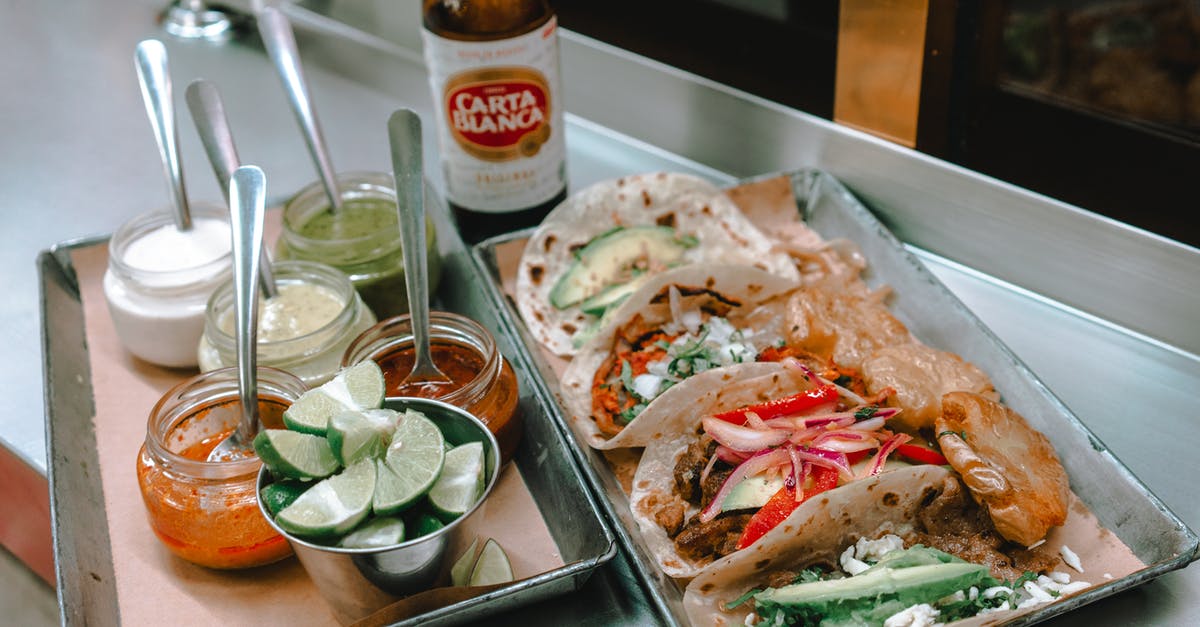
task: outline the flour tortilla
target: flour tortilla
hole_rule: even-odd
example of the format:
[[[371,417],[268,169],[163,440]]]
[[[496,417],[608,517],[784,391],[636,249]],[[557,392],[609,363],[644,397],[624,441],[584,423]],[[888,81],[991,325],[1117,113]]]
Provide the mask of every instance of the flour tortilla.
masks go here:
[[[912,532],[922,504],[931,493],[940,491],[943,484],[954,473],[940,466],[922,465],[893,470],[825,492],[802,504],[784,521],[750,546],[713,562],[696,575],[686,586],[683,602],[686,614],[693,625],[741,626],[751,610],[751,604],[744,604],[732,609],[724,609],[723,603],[734,600],[751,588],[765,586],[764,577],[774,571],[786,569],[798,571],[806,567],[819,564],[837,566],[841,551],[863,537],[874,539],[888,533],[904,536]]]
[[[610,317],[610,322],[584,345],[561,376],[560,393],[571,423],[590,446],[600,449],[645,446],[652,435],[655,422],[671,414],[680,402],[692,402],[694,395],[690,391],[703,384],[690,384],[681,392],[675,390],[697,377],[711,385],[721,380],[723,368],[714,369],[687,379],[655,398],[639,416],[612,440],[603,435],[592,417],[592,384],[595,373],[611,354],[617,330],[639,315],[648,320],[669,320],[671,315],[667,304],[652,304],[653,299],[673,286],[704,286],[741,303],[730,315],[734,322],[738,313],[747,313],[759,303],[798,287],[795,281],[750,266],[714,265],[691,265],[672,269],[655,276],[632,294]],[[762,368],[762,364],[743,364],[755,368]]]
[[[571,356],[579,352],[572,338],[595,321],[595,317],[584,313],[576,306],[560,310],[550,303],[550,293],[557,281],[571,266],[576,251],[597,236],[619,226],[671,224],[683,235],[694,236],[698,243],[685,252],[683,264],[715,262],[755,266],[796,282],[801,277],[788,253],[774,249],[771,242],[719,188],[694,176],[671,173],[654,173],[631,176],[597,183],[574,194],[549,213],[529,239],[517,269],[516,300],[518,308],[533,337],[547,349],[560,356]]]

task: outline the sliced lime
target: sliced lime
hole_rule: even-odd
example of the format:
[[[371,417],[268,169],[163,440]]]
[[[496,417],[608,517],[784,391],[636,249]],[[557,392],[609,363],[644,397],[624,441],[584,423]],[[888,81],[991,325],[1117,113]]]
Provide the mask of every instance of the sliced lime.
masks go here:
[[[478,557],[478,546],[479,538],[476,537],[464,553],[453,564],[450,572],[452,585],[455,586],[467,586],[470,582],[470,576]]]
[[[276,477],[299,479],[324,478],[336,472],[340,466],[331,449],[328,442],[324,437],[282,429],[266,429],[259,432],[254,439],[254,448],[259,457]]]
[[[289,481],[277,481],[263,487],[259,496],[270,513],[274,515],[292,503],[313,484],[309,482]]]
[[[363,460],[351,466],[339,474],[321,481],[305,492],[276,516],[276,523],[285,530],[297,536],[313,539],[328,538],[346,533],[363,521],[370,511],[376,478],[376,466],[372,460]]]
[[[405,525],[403,519],[391,517],[382,517],[372,519],[348,534],[339,542],[339,546],[347,548],[374,548],[391,546],[404,541],[405,537]]]
[[[385,455],[386,465],[391,472],[384,472],[376,489],[376,507],[382,507],[383,511],[375,510],[381,514],[402,510],[427,493],[442,471],[446,453],[442,434],[437,425],[419,412],[409,409],[400,417]]]
[[[431,534],[437,531],[445,526],[443,522],[435,516],[428,513],[421,513],[415,520],[413,537],[419,537]]]
[[[284,422],[288,429],[325,436],[330,418],[343,411],[352,410],[372,409],[381,407],[384,397],[384,378],[379,366],[374,361],[366,360],[340,371],[329,381],[301,395],[284,413]]]
[[[453,520],[467,511],[479,500],[484,488],[484,450],[481,442],[470,442],[456,447],[445,454],[445,463],[440,476],[429,491],[429,500],[435,512],[446,522]]]
[[[480,586],[512,582],[515,578],[511,566],[506,554],[500,545],[493,539],[488,539],[480,553],[471,574],[469,582],[470,586]]]
[[[359,411],[344,411],[334,414],[329,421],[327,435],[331,447],[335,455],[343,465],[348,465],[366,457],[376,458],[382,456],[390,440],[399,413],[389,409],[367,409]]]

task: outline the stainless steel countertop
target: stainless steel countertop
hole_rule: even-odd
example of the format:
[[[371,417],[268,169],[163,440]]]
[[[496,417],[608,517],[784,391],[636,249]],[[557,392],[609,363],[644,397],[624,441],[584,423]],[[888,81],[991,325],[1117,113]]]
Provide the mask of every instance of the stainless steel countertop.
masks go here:
[[[568,33],[563,41],[571,188],[625,173],[658,169],[692,170],[719,181],[806,166],[827,169],[863,198],[965,303],[1188,525],[1200,528],[1193,478],[1200,475],[1200,461],[1192,451],[1200,433],[1195,408],[1200,381],[1200,252],[1092,214]],[[133,47],[141,38],[156,37],[167,42],[179,105],[182,159],[191,197],[216,201],[220,195],[181,99],[190,79],[208,77],[222,89],[243,161],[265,168],[269,197],[278,200],[316,177],[277,80],[257,44],[216,45],[170,39],[154,22],[166,0],[66,3],[9,1],[0,21],[0,119],[6,122],[0,145],[0,230],[8,235],[1,266],[12,295],[0,303],[0,396],[9,402],[0,416],[0,443],[45,473],[44,404],[41,395],[35,255],[56,242],[112,232],[125,218],[167,204],[167,191],[133,71]],[[385,117],[398,106],[409,106],[428,118],[431,102],[419,54],[417,7],[383,0],[309,2],[348,24],[341,32],[354,46],[301,37],[301,50],[335,165],[339,170],[388,168]],[[1200,624],[1200,569],[1194,566],[1058,619],[1061,624]],[[425,160],[436,163],[436,146],[430,145]]]

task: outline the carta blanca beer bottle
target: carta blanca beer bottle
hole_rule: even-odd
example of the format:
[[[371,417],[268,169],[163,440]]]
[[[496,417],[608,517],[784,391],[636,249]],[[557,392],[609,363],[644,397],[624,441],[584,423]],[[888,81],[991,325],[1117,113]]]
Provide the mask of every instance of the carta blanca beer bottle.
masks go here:
[[[496,234],[536,224],[566,195],[564,123],[560,83],[556,16],[546,0],[425,0],[423,6],[424,50],[434,98],[447,197],[465,241],[474,242]]]

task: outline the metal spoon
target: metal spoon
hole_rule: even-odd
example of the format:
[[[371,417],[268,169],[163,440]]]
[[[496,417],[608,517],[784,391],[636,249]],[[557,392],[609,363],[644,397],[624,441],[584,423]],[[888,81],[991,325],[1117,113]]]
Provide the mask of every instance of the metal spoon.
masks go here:
[[[165,46],[158,40],[151,39],[138,42],[135,53],[135,63],[144,104],[154,131],[170,192],[175,223],[180,232],[192,229],[192,222],[177,148],[178,136],[176,127],[172,93],[172,84],[168,70],[168,61]]]
[[[333,169],[315,111],[312,105],[292,27],[284,14],[272,5],[262,9],[257,18],[258,29],[268,53],[282,80],[292,108],[300,124],[320,178],[330,201],[333,211],[340,211],[342,202]]]
[[[265,178],[262,170],[254,166],[244,166],[236,169],[232,176],[229,193],[231,214],[235,301],[235,327],[239,399],[241,407],[241,419],[236,429],[209,454],[208,461],[212,462],[236,459],[253,454],[252,442],[259,429],[256,352],[258,312],[256,286],[253,278],[257,275],[261,252],[265,210]]]
[[[186,100],[201,140],[228,205],[230,199],[230,183],[233,173],[240,165],[236,148],[220,94],[215,85],[203,79],[198,79],[187,85]],[[259,286],[267,298],[275,297],[278,293],[268,251],[264,247],[259,268]]]
[[[415,364],[400,387],[413,383],[436,384],[450,383],[450,379],[437,368],[430,353],[429,295],[426,250],[426,226],[423,190],[422,128],[420,118],[411,109],[399,109],[389,117],[388,127],[397,197],[402,250],[411,323],[414,339]]]

